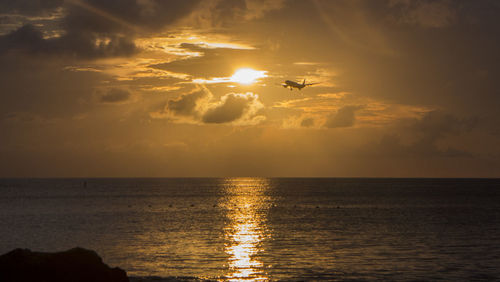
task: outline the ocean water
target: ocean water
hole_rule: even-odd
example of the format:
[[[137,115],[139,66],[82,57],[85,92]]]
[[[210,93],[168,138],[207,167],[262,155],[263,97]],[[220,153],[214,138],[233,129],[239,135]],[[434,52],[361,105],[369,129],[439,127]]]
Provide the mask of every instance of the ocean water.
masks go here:
[[[79,246],[96,250],[107,264],[125,269],[133,281],[214,280],[230,281],[375,280],[433,280],[460,281],[500,279],[500,179],[417,179],[211,178],[181,178],[173,179],[0,179],[0,254],[19,247],[40,251],[57,251]]]

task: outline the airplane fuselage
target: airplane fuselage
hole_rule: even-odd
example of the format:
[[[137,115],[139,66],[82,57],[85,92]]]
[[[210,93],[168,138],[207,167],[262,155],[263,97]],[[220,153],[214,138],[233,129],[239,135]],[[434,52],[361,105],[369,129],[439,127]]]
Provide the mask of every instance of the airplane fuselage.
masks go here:
[[[300,90],[306,86],[306,84],[305,83],[301,84],[294,81],[288,80],[287,79],[283,85],[283,87],[288,88],[291,90],[294,88],[296,88]]]

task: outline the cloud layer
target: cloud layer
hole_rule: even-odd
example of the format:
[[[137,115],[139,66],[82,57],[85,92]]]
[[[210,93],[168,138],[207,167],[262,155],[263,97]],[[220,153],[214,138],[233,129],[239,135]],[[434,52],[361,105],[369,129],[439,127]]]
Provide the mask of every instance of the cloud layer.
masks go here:
[[[353,126],[356,120],[355,113],[363,107],[357,106],[346,106],[341,108],[336,112],[336,113],[329,116],[326,121],[325,126],[325,127],[330,128],[349,127]]]
[[[221,124],[246,125],[256,124],[266,119],[262,112],[264,106],[259,100],[259,95],[250,92],[244,93],[229,93],[224,95],[217,100],[213,96],[208,90],[197,90],[190,93],[184,94],[177,99],[169,100],[166,104],[165,108],[158,112],[151,112],[152,118],[166,118],[175,122],[186,123]]]
[[[129,56],[135,53],[137,49],[134,43],[134,38],[140,35],[158,30],[187,15],[197,6],[199,0],[144,1],[128,0],[122,1],[106,0],[102,1],[90,0],[72,0],[70,1],[33,1],[33,3],[10,1],[0,7],[0,12],[7,11],[14,11],[24,14],[40,14],[47,10],[61,7],[65,9],[64,17],[60,21],[59,27],[61,30],[59,36],[49,38],[45,38],[42,30],[37,28],[30,24],[26,24],[18,29],[0,37],[0,54],[9,51],[22,51],[32,54],[44,54],[59,55],[81,58],[99,58],[123,56]]]
[[[103,103],[123,103],[127,101],[131,98],[131,93],[128,91],[123,89],[113,88],[111,89],[110,89],[99,97],[99,101]]]
[[[500,176],[499,104],[500,6],[493,1],[405,0],[374,1],[370,0],[293,0],[5,0],[0,2],[0,124],[0,176],[219,176],[224,175],[310,176]],[[229,78],[238,70],[246,68],[263,72],[256,83],[240,84],[250,77],[243,73],[241,79]],[[317,83],[300,91],[284,89],[281,85],[285,80],[303,81]]]

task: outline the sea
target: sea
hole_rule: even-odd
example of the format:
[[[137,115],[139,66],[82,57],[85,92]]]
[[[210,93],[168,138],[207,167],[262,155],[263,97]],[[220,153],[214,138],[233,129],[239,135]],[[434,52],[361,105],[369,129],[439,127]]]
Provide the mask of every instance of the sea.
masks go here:
[[[252,178],[137,178],[61,179],[0,179],[0,254],[19,248],[50,252],[66,250],[77,246],[97,251],[107,265],[124,269],[133,282],[168,281],[370,281],[378,280],[403,281],[483,281],[500,280],[500,179],[456,179],[284,178]]]

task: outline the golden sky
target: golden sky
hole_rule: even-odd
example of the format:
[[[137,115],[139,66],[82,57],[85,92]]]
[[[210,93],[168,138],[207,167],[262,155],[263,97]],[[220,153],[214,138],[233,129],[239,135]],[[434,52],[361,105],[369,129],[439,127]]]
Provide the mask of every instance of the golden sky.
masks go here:
[[[500,86],[500,5],[497,1],[405,0],[170,0],[7,0],[0,3],[0,177],[147,177],[200,176],[310,176],[333,177],[500,177]],[[291,91],[281,86],[285,80],[304,81],[313,85]]]

